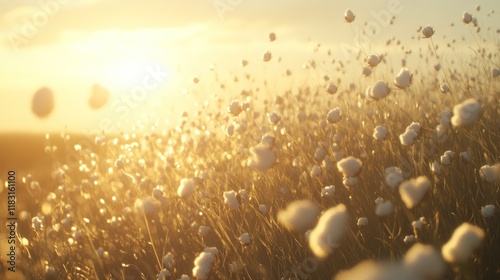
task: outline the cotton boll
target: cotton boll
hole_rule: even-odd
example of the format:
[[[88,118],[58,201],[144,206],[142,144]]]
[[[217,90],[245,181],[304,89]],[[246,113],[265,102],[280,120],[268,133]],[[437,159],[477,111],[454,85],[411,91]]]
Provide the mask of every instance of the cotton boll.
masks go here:
[[[277,159],[276,153],[270,148],[261,144],[253,147],[250,149],[251,157],[247,161],[247,166],[251,168],[256,169],[260,171],[264,171],[272,167],[276,163]]]
[[[151,216],[155,214],[156,214],[156,205],[154,199],[151,197],[147,197],[142,199],[137,199],[134,204],[135,207],[138,214],[142,215]]]
[[[362,161],[354,157],[350,156],[350,157],[342,159],[341,160],[337,162],[337,166],[338,170],[342,173],[344,177],[354,177],[360,173],[362,166]]]
[[[320,176],[322,172],[321,166],[317,165],[314,165],[310,172],[310,175],[312,178]]]
[[[407,68],[402,68],[396,77],[395,76],[394,82],[395,86],[401,89],[404,89],[411,85],[413,76]]]
[[[373,86],[368,88],[366,94],[368,99],[375,100],[379,100],[385,97],[390,93],[390,89],[384,81],[380,80]]]
[[[374,129],[373,136],[376,140],[381,141],[386,139],[387,137],[388,132],[386,127],[382,126],[376,126]]]
[[[374,54],[371,55],[367,57],[369,58],[366,59],[366,63],[371,67],[372,67],[372,68],[377,66],[380,62],[381,61],[379,56]]]
[[[497,77],[500,76],[500,69],[496,68],[495,67],[492,71],[492,74],[495,79]]]
[[[336,93],[337,91],[337,86],[335,84],[331,83],[326,87],[326,91],[330,94],[332,95]]]
[[[298,200],[300,201],[295,201],[289,204],[285,210],[280,210],[278,213],[278,221],[286,228],[291,231],[300,231],[305,230],[313,226],[320,211],[316,204],[310,201],[306,200]]]
[[[162,263],[165,268],[169,268],[172,269],[174,267],[175,263],[174,257],[172,253],[168,252],[164,257],[163,256]]]
[[[351,23],[354,21],[356,16],[354,14],[350,9],[347,9],[344,14],[344,18],[346,22]]]
[[[462,160],[466,162],[471,162],[472,160],[472,158],[470,154],[466,151],[462,152],[459,155]]]
[[[211,227],[202,225],[203,226],[199,226],[198,230],[198,234],[202,237],[206,237],[212,230]]]
[[[376,215],[381,217],[386,216],[388,216],[392,214],[394,210],[393,205],[390,201],[383,201],[383,198],[382,201],[376,204],[375,213]]]
[[[466,24],[470,24],[468,23],[472,22],[473,19],[471,14],[467,12],[464,12],[462,15],[462,22]]]
[[[203,252],[198,255],[194,262],[195,267],[194,267],[192,272],[194,277],[201,280],[206,280],[208,279],[213,265],[215,261],[216,256],[213,254],[209,252]]]
[[[482,207],[481,208],[481,213],[484,218],[488,218],[493,216],[495,212],[496,208],[495,205],[487,205]]]
[[[500,165],[493,166],[485,165],[484,165],[479,170],[481,178],[485,181],[489,183],[492,183],[496,181],[500,178]]]
[[[161,270],[157,277],[157,280],[166,280],[170,279],[170,272],[166,269],[162,269],[164,270]]]
[[[431,26],[427,25],[427,26],[423,28],[421,32],[424,38],[428,38],[432,37],[432,36],[435,32],[435,31]]]
[[[434,162],[430,163],[430,168],[433,173],[437,174],[441,174],[441,168],[440,164],[436,161],[432,161]]]
[[[251,237],[249,233],[243,233],[239,238],[240,243],[244,245],[248,245],[251,241]]]
[[[362,75],[366,77],[367,77],[371,75],[372,73],[372,69],[369,67],[365,66],[364,68],[363,66]]]
[[[271,52],[267,51],[263,54],[263,61],[266,62],[270,61],[272,57],[272,56]]]
[[[412,226],[414,229],[415,230],[420,230],[422,229],[424,224],[421,222],[423,221],[417,220],[412,222]]]
[[[440,91],[443,93],[448,93],[450,90],[449,85],[446,83],[442,83],[440,86]]]
[[[105,88],[97,84],[94,84],[91,90],[91,95],[88,101],[89,106],[93,109],[99,109],[105,105],[106,105],[109,99],[110,94],[108,90]]]
[[[236,117],[237,116],[242,112],[242,107],[240,106],[240,102],[237,100],[232,100],[229,106],[227,107],[227,111],[232,115]]]
[[[404,243],[408,243],[406,244],[413,243],[415,240],[415,236],[413,235],[406,235],[404,238]]]
[[[445,128],[449,128],[451,125],[451,120],[452,114],[451,110],[447,109],[443,111],[440,116],[440,125],[444,127]]]
[[[453,109],[453,116],[451,119],[452,126],[459,127],[469,126],[473,124],[480,118],[482,111],[482,107],[480,103],[474,99],[469,99],[457,105]]]
[[[268,118],[268,122],[273,125],[277,124],[281,119],[281,117],[278,113],[274,112],[273,113],[269,113],[267,114]]]
[[[268,207],[264,204],[260,204],[259,206],[259,210],[263,215],[264,213],[264,215],[268,213]]]
[[[333,109],[328,112],[327,117],[326,119],[328,123],[333,124],[339,122],[342,118],[342,114],[340,108],[339,109],[338,107]]]
[[[189,197],[194,193],[195,187],[195,181],[192,179],[184,178],[180,180],[180,184],[178,188],[177,193],[179,197],[184,199]]]
[[[420,123],[416,122],[412,122],[406,129],[408,132],[408,130],[412,130],[414,131],[418,134],[419,134],[421,130],[421,127]]]
[[[48,87],[43,87],[38,90],[34,95],[32,101],[32,111],[37,117],[42,118],[48,117],[53,110],[54,108],[54,95],[51,89],[47,88]]]
[[[400,143],[403,145],[408,146],[413,144],[415,140],[418,136],[418,133],[413,130],[406,130],[404,133],[399,135]]]
[[[485,235],[484,231],[480,228],[476,226],[467,223],[463,223],[454,231],[452,236],[448,242],[444,244],[441,251],[444,259],[450,263],[463,263],[467,262],[472,255],[473,251],[479,247],[483,240]]]
[[[332,251],[332,249],[337,248],[347,228],[347,210],[345,205],[341,204],[325,211],[321,216],[316,227],[311,232],[309,238],[309,245],[312,251],[317,258],[322,259],[326,258]]]
[[[443,276],[446,270],[446,265],[439,252],[434,248],[430,245],[425,245],[418,243],[411,247],[406,254],[403,261],[403,266],[407,268],[412,271],[422,279],[442,279]]]
[[[343,179],[343,183],[347,188],[352,187],[356,187],[358,185],[359,181],[357,177],[344,177]]]
[[[240,204],[238,197],[238,195],[235,191],[231,190],[223,193],[224,201],[224,202],[228,207],[231,210],[237,210]]]
[[[275,137],[271,135],[267,134],[263,135],[260,142],[264,147],[271,148],[274,146],[275,141]]]
[[[321,197],[325,197],[330,196],[328,197],[333,197],[335,192],[335,186],[331,185],[330,186],[326,186],[322,188],[321,193]]]
[[[368,224],[368,219],[366,217],[362,217],[357,220],[357,225],[361,227],[363,226],[367,226]]]
[[[428,178],[424,176],[417,177],[419,178],[409,180],[404,182],[400,185],[399,190],[401,198],[405,204],[409,209],[413,208],[420,203],[420,202],[431,187],[431,183]]]
[[[342,271],[335,276],[333,280],[402,280],[400,279],[409,280],[422,280],[413,271],[406,268],[398,264],[377,263],[373,261],[369,260],[370,261],[364,261],[358,264],[354,267],[348,270]]]
[[[385,175],[385,180],[388,186],[394,191],[404,180],[403,174],[401,169],[397,167],[390,167],[385,170],[386,177]]]
[[[315,150],[314,157],[317,161],[321,161],[325,158],[327,154],[326,150],[325,150],[322,148],[318,148]]]

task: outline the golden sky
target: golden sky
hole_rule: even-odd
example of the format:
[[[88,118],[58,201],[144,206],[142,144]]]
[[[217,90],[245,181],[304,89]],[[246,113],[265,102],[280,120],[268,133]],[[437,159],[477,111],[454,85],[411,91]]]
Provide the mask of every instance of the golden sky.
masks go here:
[[[0,131],[48,131],[93,129],[103,117],[115,114],[110,105],[98,111],[88,108],[87,102],[92,86],[97,83],[111,91],[111,101],[123,103],[128,96],[147,79],[150,86],[145,100],[132,109],[137,115],[158,107],[165,111],[192,107],[194,102],[207,99],[217,93],[218,84],[244,73],[276,79],[287,68],[300,71],[302,64],[314,57],[313,50],[318,42],[330,49],[339,60],[348,59],[343,49],[357,45],[350,28],[343,18],[344,10],[350,7],[358,17],[353,24],[356,32],[360,30],[372,31],[365,37],[367,52],[377,52],[389,38],[395,37],[410,46],[417,43],[411,36],[418,36],[416,28],[430,23],[436,30],[436,42],[470,35],[469,30],[460,21],[461,14],[466,10],[478,16],[481,25],[494,29],[481,31],[486,34],[495,34],[496,28],[500,28],[500,18],[494,9],[500,7],[497,0],[470,1],[460,0],[431,1],[421,0],[327,1],[269,0],[195,0],[180,1],[158,0],[137,1],[127,0],[20,0],[0,2],[0,94],[4,107],[0,112]],[[38,119],[31,112],[31,102],[34,92],[44,86],[51,88],[54,93],[56,105],[52,114],[46,119]],[[269,49],[273,54],[273,60],[266,64],[262,61],[262,54]],[[241,58],[250,61],[248,68],[242,69],[240,65]],[[278,39],[274,42],[268,41],[269,32],[275,32]],[[387,15],[395,16],[394,24],[389,25]],[[194,76],[200,77],[200,84],[191,83]],[[277,57],[282,57],[282,63],[278,64]],[[479,3],[480,11],[474,9]]]

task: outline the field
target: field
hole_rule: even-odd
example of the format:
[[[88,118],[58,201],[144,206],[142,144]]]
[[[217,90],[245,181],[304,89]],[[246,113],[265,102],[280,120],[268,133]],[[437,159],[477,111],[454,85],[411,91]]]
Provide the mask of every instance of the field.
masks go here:
[[[391,54],[370,55],[362,50],[345,63],[327,56],[327,61],[309,62],[307,71],[322,76],[322,68],[330,69],[331,74],[311,84],[304,82],[279,92],[274,91],[269,81],[252,80],[249,87],[237,93],[229,93],[181,116],[170,128],[150,118],[139,119],[135,130],[118,134],[82,135],[67,133],[40,135],[4,135],[1,140],[2,174],[13,168],[17,174],[17,207],[18,214],[16,274],[9,271],[8,250],[2,241],[1,279],[190,279],[286,279],[500,279],[500,217],[497,210],[500,205],[500,63],[498,38],[491,49],[481,48],[471,31],[471,39],[460,44],[470,45],[470,51],[456,60],[443,60],[437,55],[448,52],[446,48],[436,49],[426,26],[417,36],[429,47],[412,50],[412,56],[423,58],[417,63],[404,65],[401,71],[387,65]],[[300,73],[286,73],[280,82],[287,85],[303,78]],[[365,272],[356,276],[341,273],[368,259],[361,268]],[[355,75],[344,69],[348,64],[361,65]],[[2,187],[0,194],[6,202],[8,189]],[[268,54],[262,60],[276,60]],[[319,52],[328,52],[319,45]]]

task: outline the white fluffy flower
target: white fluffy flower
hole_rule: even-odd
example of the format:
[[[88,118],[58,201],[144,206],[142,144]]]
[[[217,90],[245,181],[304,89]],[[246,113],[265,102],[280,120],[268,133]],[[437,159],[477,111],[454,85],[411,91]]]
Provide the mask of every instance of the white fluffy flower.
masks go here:
[[[210,250],[206,250],[206,251],[200,253],[194,262],[194,267],[192,272],[194,277],[201,280],[206,280],[209,278],[211,270],[216,258],[216,254],[215,252]]]
[[[351,157],[345,158],[337,162],[337,166],[338,170],[342,173],[344,177],[354,177],[360,173],[362,166],[362,161],[354,157],[350,156]]]
[[[331,83],[326,87],[326,90],[328,93],[333,95],[334,94],[337,92],[337,86],[335,84]]]
[[[404,133],[399,136],[400,141],[402,145],[412,145],[419,134],[421,129],[421,125],[420,124],[416,122],[412,122],[406,129]]]
[[[390,89],[384,81],[380,80],[373,86],[371,86],[367,88],[366,93],[367,98],[371,100],[379,100],[385,97],[390,93]]]
[[[433,162],[429,164],[430,168],[431,171],[436,174],[441,174],[441,166],[438,161],[434,160],[436,161],[433,161]]]
[[[230,104],[227,108],[227,110],[230,114],[234,116],[238,116],[242,111],[242,108],[239,102],[239,100],[232,100]]]
[[[267,51],[263,54],[263,61],[266,62],[270,61],[272,57],[272,56],[271,52]]]
[[[327,117],[326,119],[328,123],[333,124],[339,122],[342,118],[342,114],[340,108],[336,107],[328,112]]]
[[[347,228],[347,210],[344,204],[340,204],[325,211],[321,216],[316,227],[310,232],[309,239],[309,246],[316,257],[320,259],[326,258],[332,251],[332,249],[337,248]]]
[[[278,214],[278,221],[290,231],[300,231],[305,230],[313,226],[320,211],[316,204],[310,201],[306,200],[298,200],[300,201],[295,201],[289,204],[285,210],[280,210]]]
[[[427,25],[427,26],[423,28],[421,32],[424,38],[428,38],[432,37],[432,36],[435,32],[435,31],[431,26]]]
[[[274,112],[267,114],[268,118],[268,122],[273,125],[277,124],[281,119],[281,117],[278,113]]]
[[[163,266],[166,268],[173,268],[175,264],[175,262],[173,254],[169,252],[163,257],[162,262]]]
[[[326,186],[322,188],[321,192],[321,196],[323,197],[327,197],[328,196],[333,197],[335,192],[335,186],[331,185],[330,186]]]
[[[367,226],[368,224],[368,219],[365,217],[360,217],[357,221],[357,225],[361,227],[362,226]]]
[[[372,69],[369,67],[365,66],[364,68],[363,66],[362,75],[366,77],[367,77],[371,75],[372,73]]]
[[[372,54],[366,58],[366,63],[372,68],[377,66],[380,62],[381,61],[379,56],[374,54]]]
[[[404,180],[404,178],[403,173],[401,169],[397,167],[390,167],[385,170],[385,180],[388,186],[393,190],[395,190]]]
[[[393,208],[393,204],[389,201],[385,201],[381,198],[376,200],[376,205],[375,212],[377,216],[387,216],[392,214],[394,210]]]
[[[271,135],[267,134],[266,134],[262,136],[260,143],[264,146],[268,148],[272,148],[274,145],[275,141],[275,137]]]
[[[448,242],[444,244],[441,251],[444,259],[450,263],[463,263],[467,262],[472,255],[473,251],[479,247],[485,235],[484,231],[480,228],[476,226],[467,223],[463,223],[454,231],[452,236]]]
[[[403,241],[406,243],[413,243],[415,240],[415,236],[413,235],[407,235],[405,236]]]
[[[489,182],[489,183],[493,183],[494,182],[500,178],[500,164],[498,164],[494,166],[485,165],[480,168],[480,175],[483,180]]]
[[[473,19],[471,14],[467,12],[464,12],[462,15],[462,22],[466,24],[470,24],[468,23],[472,22]]]
[[[422,279],[441,279],[446,271],[446,265],[439,252],[435,248],[430,245],[425,245],[418,243],[410,248],[405,255],[403,262],[403,266],[411,270]]]
[[[268,213],[268,207],[264,204],[260,204],[259,207],[258,206],[260,212],[265,215],[266,214]]]
[[[264,171],[272,167],[276,163],[277,159],[276,153],[270,148],[261,144],[255,146],[250,149],[251,157],[247,161],[247,165],[248,167],[256,169],[260,171]]]
[[[190,197],[193,193],[195,189],[195,181],[192,179],[184,178],[180,180],[180,184],[177,190],[177,193],[180,198],[185,198]]]
[[[239,238],[240,243],[244,245],[248,245],[251,241],[251,237],[249,233],[243,233]]]
[[[228,206],[230,210],[235,210],[239,208],[240,203],[238,200],[237,195],[238,195],[235,191],[231,190],[223,193],[224,201],[224,203]]]
[[[493,77],[495,78],[499,76],[500,76],[500,69],[496,68],[495,67],[492,71]]]
[[[440,86],[440,91],[443,93],[448,93],[450,90],[449,85],[446,83],[442,83]]]
[[[54,108],[54,95],[51,89],[47,88],[48,87],[43,87],[38,90],[34,95],[32,101],[32,111],[37,117],[42,118],[48,117],[53,110]]]
[[[404,89],[411,85],[413,76],[407,68],[402,68],[396,77],[395,76],[394,82],[395,86],[401,89]]]
[[[346,22],[350,23],[354,21],[356,16],[354,14],[350,9],[347,9],[344,14],[344,18]]]
[[[373,136],[376,140],[381,141],[386,139],[387,137],[388,131],[386,127],[382,126],[379,125],[374,128]]]
[[[404,133],[399,135],[399,138],[402,145],[408,146],[413,144],[415,140],[418,136],[418,133],[413,130],[406,130]]]
[[[418,205],[425,195],[431,188],[431,182],[426,176],[420,176],[415,179],[413,179],[404,182],[400,185],[399,190],[401,197],[407,208],[413,208]]]
[[[495,212],[496,208],[494,205],[487,205],[482,207],[481,208],[481,213],[483,217],[488,218],[493,216]]]
[[[471,98],[461,103],[456,105],[453,109],[453,116],[451,119],[453,126],[457,127],[468,126],[473,124],[480,118],[482,111],[482,107],[480,103],[476,100]]]
[[[407,280],[422,280],[413,271],[402,266],[398,264],[386,263],[377,263],[373,261],[369,260],[370,261],[364,261],[358,264],[352,268],[344,271],[342,271],[335,276],[334,280],[398,280],[402,279]]]
[[[166,269],[162,269],[164,270],[161,270],[157,277],[157,280],[165,280],[169,279],[171,275],[169,271]]]

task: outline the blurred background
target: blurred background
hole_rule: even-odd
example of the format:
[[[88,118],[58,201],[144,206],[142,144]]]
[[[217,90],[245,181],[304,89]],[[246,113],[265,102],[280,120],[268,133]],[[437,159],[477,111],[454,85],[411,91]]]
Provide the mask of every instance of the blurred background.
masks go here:
[[[94,0],[90,1],[68,0],[22,0],[0,2],[0,96],[3,106],[0,112],[0,133],[21,132],[68,132],[85,133],[106,128],[107,132],[117,132],[131,127],[133,120],[142,114],[156,112],[159,119],[172,119],[184,110],[190,110],[217,95],[235,95],[250,86],[250,82],[235,82],[235,77],[248,74],[254,79],[267,79],[274,90],[279,91],[283,85],[277,80],[288,68],[297,80],[322,82],[323,75],[335,76],[334,67],[327,65],[311,71],[304,70],[303,65],[312,60],[333,59],[339,61],[356,60],[349,52],[359,52],[359,41],[369,53],[379,53],[393,50],[395,54],[389,62],[400,68],[401,46],[428,48],[428,41],[418,40],[418,27],[430,24],[437,31],[433,39],[438,46],[455,40],[472,40],[468,25],[454,25],[465,10],[478,17],[481,26],[500,27],[500,18],[495,12],[499,2],[493,0],[471,1],[422,1],[400,0],[353,1],[245,0],[169,1]],[[351,8],[357,17],[350,28],[343,18],[346,8]],[[442,54],[446,57],[455,57],[464,51],[470,56],[471,51],[454,48]],[[360,63],[347,70],[356,79],[361,78]],[[262,60],[262,54],[269,50],[274,58],[266,64]],[[482,30],[476,36],[491,36],[496,30]],[[278,36],[272,43],[267,36],[272,31]],[[241,68],[241,59],[248,60],[248,66]],[[393,39],[392,48],[387,48],[387,41]]]

